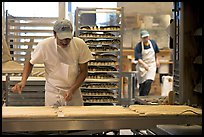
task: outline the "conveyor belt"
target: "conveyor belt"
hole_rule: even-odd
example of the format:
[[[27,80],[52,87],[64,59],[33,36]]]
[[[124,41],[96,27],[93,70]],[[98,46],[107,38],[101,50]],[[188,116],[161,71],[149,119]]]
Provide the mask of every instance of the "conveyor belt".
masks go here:
[[[172,105],[168,113],[167,111],[161,115],[158,115],[163,111],[158,111],[157,115],[151,115],[152,109],[148,107],[151,105],[138,106],[135,105],[125,108],[121,106],[66,106],[57,108],[51,107],[2,107],[2,131],[5,132],[28,131],[52,131],[75,130],[96,130],[129,129],[145,129],[154,128],[158,125],[165,124],[194,124],[201,125],[202,121],[202,110],[192,108],[187,106],[180,110],[176,113],[172,113],[174,110]],[[143,107],[147,115],[145,115],[139,111],[131,110],[131,108],[138,108]],[[187,109],[192,109],[197,113],[182,113]],[[162,110],[167,110],[168,105],[160,105],[157,107],[162,107]]]

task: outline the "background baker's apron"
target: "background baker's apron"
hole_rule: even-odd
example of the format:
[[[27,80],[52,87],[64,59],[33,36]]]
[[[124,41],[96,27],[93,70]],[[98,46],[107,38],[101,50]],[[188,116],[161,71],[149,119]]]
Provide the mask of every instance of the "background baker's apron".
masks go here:
[[[140,84],[144,82],[148,79],[153,80],[155,79],[156,71],[156,65],[155,56],[155,52],[153,48],[152,44],[150,40],[148,40],[149,44],[150,44],[150,48],[149,49],[145,49],[144,51],[144,46],[143,42],[141,42],[142,48],[142,60],[148,65],[149,69],[147,72],[144,67],[140,64],[139,63],[136,65],[136,69],[138,72],[138,73],[137,77],[138,81]]]

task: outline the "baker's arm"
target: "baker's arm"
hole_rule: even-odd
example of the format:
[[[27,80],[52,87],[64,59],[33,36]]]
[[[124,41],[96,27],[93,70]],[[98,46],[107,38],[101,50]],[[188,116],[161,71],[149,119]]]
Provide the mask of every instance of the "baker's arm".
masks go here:
[[[161,67],[160,66],[159,57],[157,52],[155,56],[156,64],[157,68]]]
[[[33,66],[30,62],[29,59],[27,62],[26,60],[24,67],[22,77],[21,82],[18,83],[13,86],[12,89],[13,92],[18,92],[20,94],[25,86],[27,79],[31,72],[32,72]]]
[[[145,69],[147,72],[149,68],[149,67],[142,59],[138,59],[138,63],[142,65]]]
[[[88,63],[86,62],[87,63],[79,64],[80,70],[79,74],[76,79],[76,80],[69,90],[68,91],[66,95],[65,96],[65,100],[71,100],[72,96],[73,93],[74,95],[74,93],[82,84],[86,78],[88,74]]]

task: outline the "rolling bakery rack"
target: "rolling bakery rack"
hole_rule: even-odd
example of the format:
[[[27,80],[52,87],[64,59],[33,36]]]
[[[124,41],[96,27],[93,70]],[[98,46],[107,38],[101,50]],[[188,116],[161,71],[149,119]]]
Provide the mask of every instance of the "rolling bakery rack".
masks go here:
[[[88,76],[85,81],[83,85],[81,86],[81,90],[83,95],[84,105],[117,105],[121,97],[121,66],[122,68],[121,62],[123,33],[123,8],[77,8],[75,14],[75,22],[76,26],[75,31],[76,36],[83,39],[88,46],[92,53],[94,59],[88,62]],[[98,23],[105,15],[105,19],[106,18],[104,22]],[[89,21],[92,20],[92,23]]]

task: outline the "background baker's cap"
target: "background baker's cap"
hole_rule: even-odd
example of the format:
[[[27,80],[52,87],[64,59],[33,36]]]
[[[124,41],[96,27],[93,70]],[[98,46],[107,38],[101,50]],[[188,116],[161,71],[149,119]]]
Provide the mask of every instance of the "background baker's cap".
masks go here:
[[[70,39],[73,37],[72,33],[73,29],[72,25],[70,21],[66,19],[60,19],[56,21],[54,25],[54,31],[55,31],[58,38],[61,39],[71,38]]]
[[[143,30],[140,32],[140,36],[143,38],[149,36],[149,32],[145,30]]]

